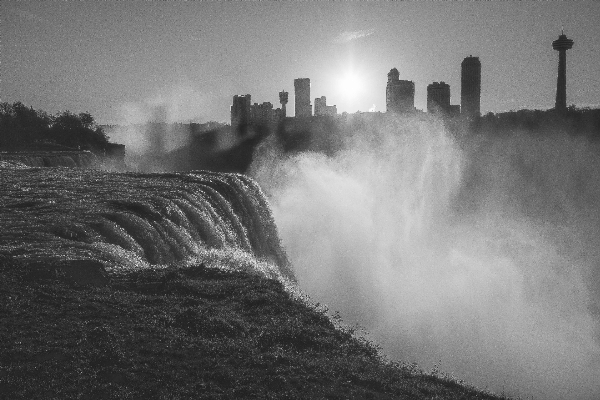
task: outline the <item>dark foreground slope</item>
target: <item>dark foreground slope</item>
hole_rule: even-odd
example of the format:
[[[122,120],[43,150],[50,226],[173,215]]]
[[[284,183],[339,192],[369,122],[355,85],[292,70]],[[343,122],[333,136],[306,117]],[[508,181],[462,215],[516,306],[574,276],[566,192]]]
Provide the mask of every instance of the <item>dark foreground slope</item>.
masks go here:
[[[140,271],[102,279],[84,281],[56,267],[52,273],[16,266],[5,257],[2,261],[0,292],[0,396],[7,399],[60,398],[134,399],[139,398],[322,398],[491,399],[495,397],[472,390],[453,381],[419,373],[416,369],[382,362],[375,348],[347,332],[336,329],[325,315],[291,297],[277,281],[242,272],[231,272],[200,266]]]

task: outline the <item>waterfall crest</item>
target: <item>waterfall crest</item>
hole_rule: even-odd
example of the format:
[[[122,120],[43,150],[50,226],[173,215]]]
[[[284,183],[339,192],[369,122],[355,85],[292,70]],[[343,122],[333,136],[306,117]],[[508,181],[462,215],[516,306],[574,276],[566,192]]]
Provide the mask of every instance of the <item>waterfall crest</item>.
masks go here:
[[[165,265],[178,262],[201,262],[226,267],[257,269],[271,277],[281,276],[294,281],[294,276],[286,255],[281,245],[269,206],[261,190],[253,180],[242,175],[205,172],[158,174],[119,173],[63,168],[25,169],[6,168],[1,171],[6,188],[0,196],[1,213],[0,252],[11,255],[24,263],[44,263],[63,260],[100,260],[108,270],[116,271]]]

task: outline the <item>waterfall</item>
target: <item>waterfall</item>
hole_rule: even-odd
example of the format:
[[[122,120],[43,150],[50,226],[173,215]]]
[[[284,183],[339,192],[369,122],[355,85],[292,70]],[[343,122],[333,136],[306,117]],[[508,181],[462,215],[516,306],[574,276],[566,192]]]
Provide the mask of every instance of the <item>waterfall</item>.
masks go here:
[[[202,262],[220,267],[254,269],[271,277],[282,277],[294,281],[294,276],[279,239],[270,208],[260,188],[252,179],[241,175],[204,172],[159,174],[118,173],[64,168],[26,169],[4,168],[2,172],[6,188],[2,194],[0,220],[3,230],[0,234],[0,252],[10,254],[24,262],[49,262],[60,260],[99,260],[110,271],[155,267],[184,262]]]
[[[34,152],[22,152],[0,153],[0,162],[20,163],[30,167],[81,167],[86,168],[97,164],[98,160],[94,154],[88,151],[58,151]]]

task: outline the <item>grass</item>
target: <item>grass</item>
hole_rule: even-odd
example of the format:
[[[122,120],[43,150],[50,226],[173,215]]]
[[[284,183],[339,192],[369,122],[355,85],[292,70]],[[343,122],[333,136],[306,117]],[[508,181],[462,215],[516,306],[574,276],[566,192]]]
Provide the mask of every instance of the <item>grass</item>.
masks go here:
[[[343,329],[337,329],[323,312],[291,296],[279,282],[252,274],[207,268],[202,265],[133,272],[109,276],[107,280],[78,281],[49,267],[42,273],[0,256],[0,399],[138,399],[142,398],[171,399],[229,399],[233,398],[292,399],[492,399],[498,398],[449,379],[421,372],[417,368],[383,361],[375,346]]]

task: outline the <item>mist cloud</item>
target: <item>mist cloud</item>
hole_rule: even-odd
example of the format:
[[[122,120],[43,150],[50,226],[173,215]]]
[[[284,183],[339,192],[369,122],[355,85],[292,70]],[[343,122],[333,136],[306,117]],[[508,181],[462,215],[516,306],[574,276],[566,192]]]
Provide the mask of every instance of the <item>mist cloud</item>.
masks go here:
[[[278,156],[276,152],[256,162],[256,176],[270,197],[281,238],[295,269],[299,284],[315,301],[327,304],[333,310],[339,310],[346,323],[358,323],[370,331],[387,356],[400,361],[416,362],[426,370],[438,364],[440,369],[479,387],[514,395],[551,399],[592,399],[600,397],[600,317],[594,310],[599,310],[600,218],[600,174],[599,149],[582,140],[558,136],[535,138],[516,135],[501,137],[482,137],[460,144],[438,123],[401,120],[368,135],[349,138],[346,149],[331,157],[307,153],[291,157]]]
[[[121,105],[121,124],[136,124],[148,122],[152,116],[155,108],[159,106],[165,108],[167,114],[165,122],[171,123],[176,122],[198,121],[202,118],[202,114],[209,103],[205,95],[191,86],[186,84],[179,84],[155,94],[143,100],[135,102],[128,102]]]
[[[136,102],[127,102],[120,105],[119,129],[111,133],[112,140],[126,145],[129,154],[140,154],[145,152],[154,145],[146,128],[147,123],[160,123],[167,124],[191,122],[200,122],[203,114],[209,106],[209,102],[204,94],[187,84],[179,84]],[[164,133],[165,137],[161,138],[166,150],[170,151],[187,143],[188,137],[175,137],[177,132],[166,128]]]

